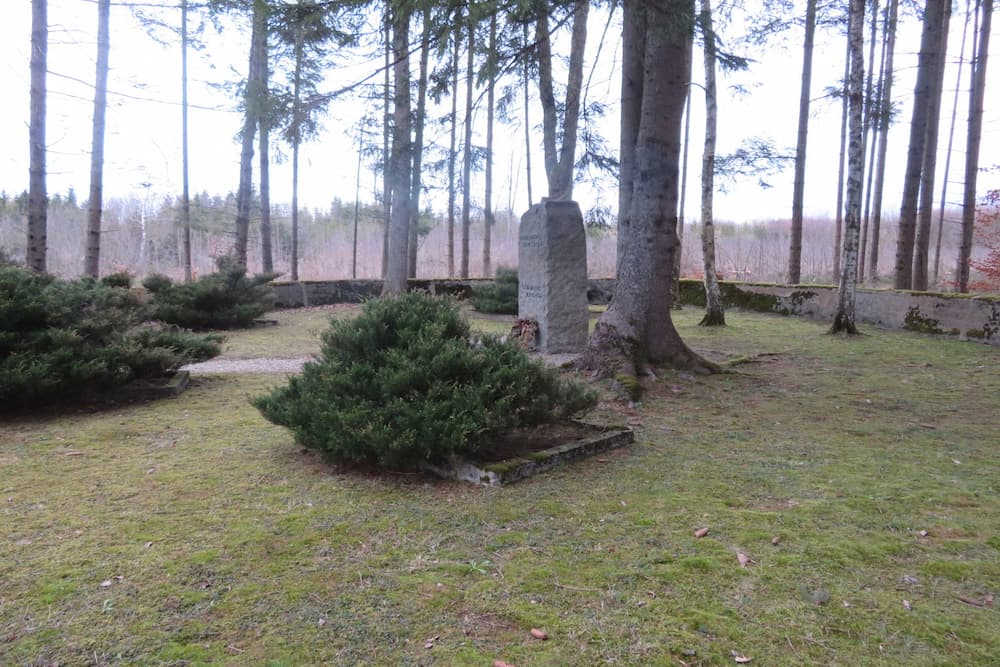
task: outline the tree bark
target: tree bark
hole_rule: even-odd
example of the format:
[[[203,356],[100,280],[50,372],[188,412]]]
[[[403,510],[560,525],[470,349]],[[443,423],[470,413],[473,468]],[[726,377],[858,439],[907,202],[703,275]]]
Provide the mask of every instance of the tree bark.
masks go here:
[[[838,292],[838,305],[830,333],[858,334],[855,319],[855,305],[864,156],[863,138],[864,26],[865,0],[850,0],[849,42],[850,46],[850,73],[848,82],[849,120],[849,135],[846,210],[844,218],[844,238]]]
[[[531,129],[529,109],[530,107],[530,91],[529,87],[530,71],[529,59],[526,57],[524,61],[522,74],[523,80],[524,114],[526,170],[528,204],[529,208],[534,203],[532,186],[531,145]],[[528,41],[528,23],[523,24],[523,38],[526,48]]]
[[[107,102],[107,88],[110,42],[109,32],[110,0],[98,0],[98,47],[95,81],[90,183],[88,211],[87,240],[83,273],[96,279],[99,275],[101,240],[101,224],[102,212],[105,121]]]
[[[269,165],[269,143],[271,118],[262,112],[258,123],[259,137],[258,145],[259,155],[259,181],[261,213],[261,248],[262,270],[267,273],[273,272],[272,232],[271,219]],[[296,215],[297,191],[297,152],[293,161],[293,249],[297,249],[297,219]],[[301,70],[301,35],[296,33],[295,99],[297,105],[299,96],[298,87]],[[269,69],[266,63],[262,66],[261,89],[264,96],[269,96]],[[298,280],[296,255],[293,251],[292,280]]]
[[[931,96],[935,74],[935,58],[941,42],[940,33],[945,4],[951,0],[928,0],[925,9],[914,96],[908,151],[898,229],[895,264],[894,288],[899,289],[911,289],[913,282],[912,269],[913,265],[918,201],[923,163]]]
[[[483,268],[483,277],[492,277],[491,254],[491,234],[494,223],[494,215],[492,202],[493,186],[493,163],[495,104],[495,90],[497,74],[496,45],[497,15],[494,11],[490,17],[489,40],[489,48],[487,60],[488,76],[487,103],[487,134],[485,176],[484,209]]]
[[[405,293],[407,286],[407,255],[410,217],[411,170],[412,160],[409,55],[409,33],[410,11],[407,5],[401,3],[393,9],[392,36],[394,93],[393,100],[393,132],[391,169],[392,207],[387,261],[382,293],[388,295]]]
[[[701,212],[701,232],[704,281],[706,296],[706,312],[699,324],[703,326],[725,326],[725,314],[716,269],[714,224],[713,219],[713,202],[717,121],[716,62],[714,27],[712,23],[711,0],[701,0],[701,20],[704,44],[704,56],[706,119],[702,173]],[[679,255],[674,261],[680,262]]]
[[[417,94],[417,103],[414,121],[414,134],[412,167],[411,208],[408,242],[407,276],[414,279],[417,274],[417,265],[419,237],[420,198],[422,186],[422,161],[424,146],[424,133],[430,44],[431,10],[432,5],[428,3],[423,10]]]
[[[454,233],[455,229],[456,187],[457,137],[458,87],[458,76],[460,56],[461,31],[456,29],[453,34],[452,71],[452,103],[450,121],[450,139],[448,161],[448,200],[447,223],[447,249],[448,277],[455,277],[455,244]],[[456,13],[456,22],[460,16],[460,13]]]
[[[301,130],[303,121],[301,103],[301,82],[303,62],[303,34],[304,28],[302,15],[296,14],[295,20],[294,55],[292,126],[292,183],[291,228],[292,239],[291,248],[291,281],[299,281],[299,221],[298,198],[299,170],[299,159],[301,139]],[[263,173],[262,175],[262,195],[263,193]]]
[[[261,95],[262,67],[266,67],[266,62],[267,36],[267,6],[265,0],[254,0],[252,24],[251,45],[248,69],[248,76],[244,99],[245,115],[241,141],[242,141],[239,184],[237,195],[236,237],[234,249],[234,258],[240,266],[246,267],[248,246],[250,213],[252,201],[252,165],[255,135],[261,112]]]
[[[181,14],[182,108],[182,191],[181,211],[183,232],[183,262],[186,282],[191,282],[193,278],[191,248],[190,192],[189,187],[189,143],[188,120],[188,74],[187,69],[188,47],[189,43],[187,25],[188,0],[181,0]]]
[[[641,117],[641,107],[643,96],[645,33],[645,9],[643,3],[635,3],[631,10],[625,13],[623,20],[623,42],[632,46],[623,50],[622,54],[619,191],[617,237],[617,274],[620,270],[631,232],[631,201],[634,182],[636,145]]]
[[[890,125],[891,97],[893,78],[893,70],[898,4],[899,0],[890,0],[885,26],[886,54],[884,69],[885,74],[881,91],[879,115],[879,124],[880,128],[875,180],[873,187],[871,230],[871,242],[869,247],[867,276],[872,283],[878,280],[878,269],[881,220],[888,140]]]
[[[840,136],[840,143],[835,220],[835,236],[833,250],[833,274],[835,281],[839,277],[841,269],[843,226],[844,184],[848,138],[849,97],[848,92],[848,80],[850,71],[851,45],[848,37],[843,83],[842,112]]]
[[[812,65],[817,6],[817,0],[807,0],[802,68],[793,187],[792,216],[790,236],[788,275],[789,284],[798,284],[801,278],[802,229],[806,158],[811,87]]]
[[[389,242],[391,218],[391,166],[390,143],[392,134],[392,130],[390,121],[391,117],[392,92],[391,86],[392,78],[392,38],[390,10],[387,4],[385,11],[384,22],[384,39],[385,43],[384,64],[383,99],[383,150],[382,154],[383,182],[382,196],[383,200],[383,236],[382,243],[381,276],[384,280],[387,272],[389,257]]]
[[[567,88],[562,123],[562,143],[557,147],[558,117],[553,87],[551,43],[548,6],[542,3],[536,26],[536,38],[538,53],[540,99],[543,111],[543,141],[545,166],[548,183],[548,197],[552,200],[572,200],[573,173],[583,78],[583,60],[585,55],[587,19],[589,11],[589,0],[576,0],[573,5],[573,22],[568,69]]]
[[[865,86],[864,107],[864,122],[863,149],[868,155],[865,165],[864,176],[867,182],[863,191],[866,196],[860,235],[860,248],[858,264],[858,282],[864,282],[865,259],[870,211],[872,176],[874,171],[875,153],[875,142],[874,138],[877,128],[874,121],[876,117],[874,109],[878,105],[874,97],[875,50],[878,34],[878,0],[872,0],[872,7],[869,52],[868,60],[869,64]],[[880,64],[878,76],[878,86],[883,82],[884,70],[881,65],[884,61],[885,42],[883,41],[880,56]]]
[[[948,186],[951,164],[951,159],[957,115],[957,110],[960,93],[965,50],[971,10],[971,3],[967,4],[958,58],[958,65],[956,77],[956,86],[954,92],[944,170],[943,174],[936,235],[934,264],[932,281],[936,289],[940,289],[939,277],[940,255],[943,231],[944,217],[947,199]]]
[[[939,127],[951,10],[951,2],[945,2],[939,30],[939,45],[934,58],[931,86],[928,98],[928,116],[923,156],[912,274],[912,289],[926,291],[928,286],[928,269],[931,226],[934,204],[934,193]]]
[[[670,310],[669,283],[677,247],[676,233],[681,125],[686,94],[694,10],[693,0],[661,0],[645,3],[645,48],[641,54],[632,53],[643,60],[643,92],[639,131],[637,135],[635,174],[630,216],[632,227],[612,302],[598,322],[580,364],[600,375],[636,374],[645,371],[647,364],[668,364],[701,372],[710,372],[715,368],[692,351],[683,343],[672,322]],[[626,22],[633,20],[639,0],[625,0],[624,9]],[[624,50],[637,50],[635,40],[623,43]]]
[[[980,23],[977,54],[972,66],[972,84],[970,92],[970,108],[968,125],[962,219],[962,233],[956,272],[958,291],[964,293],[968,291],[969,273],[976,207],[976,189],[981,139],[987,63],[993,5],[993,0],[982,0],[982,18]]]
[[[26,262],[29,269],[40,273],[46,271],[47,237],[46,147],[45,123],[46,119],[46,85],[48,36],[47,23],[47,0],[32,0],[31,54],[30,60],[29,183],[27,214],[27,239]]]
[[[471,185],[472,163],[472,139],[474,64],[475,24],[471,15],[467,17],[468,38],[466,70],[466,99],[464,133],[463,164],[463,189],[461,233],[460,277],[469,278],[470,231],[471,225]]]

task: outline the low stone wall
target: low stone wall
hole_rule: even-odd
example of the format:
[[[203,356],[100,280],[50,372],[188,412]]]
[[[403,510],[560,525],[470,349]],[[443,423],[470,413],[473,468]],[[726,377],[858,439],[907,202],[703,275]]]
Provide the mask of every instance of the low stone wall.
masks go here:
[[[962,295],[858,288],[856,300],[856,321],[889,329],[908,330],[1000,345],[1000,299]],[[837,301],[837,289],[830,286],[784,286],[761,284],[721,282],[725,307],[807,317],[822,321],[832,321]],[[333,280],[273,284],[278,307],[296,307],[345,303],[359,303],[379,296],[383,282],[376,280]],[[418,279],[409,281],[410,289],[467,298],[476,285],[493,282],[485,279]],[[607,304],[613,294],[615,281],[611,279],[590,279],[588,283],[588,301],[593,304]],[[704,306],[704,289],[700,280],[682,280],[680,291],[681,304]]]
[[[856,294],[856,321],[884,328],[942,335],[1000,345],[1000,299],[962,295],[859,288]],[[800,316],[832,322],[837,305],[837,288],[830,286],[792,286],[723,282],[721,286],[725,307]],[[681,281],[681,304],[704,305],[704,290],[700,281]]]

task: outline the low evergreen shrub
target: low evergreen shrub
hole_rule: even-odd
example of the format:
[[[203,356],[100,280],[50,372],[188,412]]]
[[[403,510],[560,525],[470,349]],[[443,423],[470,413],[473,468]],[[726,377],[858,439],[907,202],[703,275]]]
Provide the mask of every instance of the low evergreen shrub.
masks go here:
[[[101,278],[100,281],[103,285],[110,287],[114,287],[131,288],[133,276],[125,271],[116,272],[116,273],[109,274]]]
[[[248,328],[258,318],[273,307],[275,298],[272,290],[267,284],[279,275],[275,273],[260,274],[248,277],[245,269],[228,256],[217,259],[217,272],[190,283],[175,283],[168,277],[158,274],[147,277],[142,284],[150,293],[154,317],[161,321],[192,329],[217,329]]]
[[[0,411],[27,408],[109,390],[134,379],[160,377],[186,363],[203,360],[219,354],[221,336],[198,336],[175,327],[146,322],[148,311],[136,294],[123,287],[115,287],[87,278],[69,282],[12,265],[0,265]]]
[[[472,455],[497,435],[510,429],[561,420],[594,407],[596,394],[562,379],[557,372],[532,359],[516,345],[494,337],[474,338],[458,310],[446,300],[416,293],[369,302],[357,318],[333,321],[322,337],[322,354],[286,385],[252,401],[268,420],[291,429],[300,445],[324,451],[335,461],[370,464],[391,469],[415,469],[421,461],[443,460],[452,455]]]
[[[518,274],[516,269],[505,267],[498,267],[493,283],[474,288],[471,300],[473,306],[476,310],[484,313],[517,315],[518,311],[518,297],[519,287]]]

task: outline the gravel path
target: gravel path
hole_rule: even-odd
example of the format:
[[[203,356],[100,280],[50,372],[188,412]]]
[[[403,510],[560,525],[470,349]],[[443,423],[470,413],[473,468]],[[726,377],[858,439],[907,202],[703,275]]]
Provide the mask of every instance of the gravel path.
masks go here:
[[[186,370],[194,374],[259,374],[298,373],[305,362],[313,357],[297,357],[295,358],[266,358],[244,359],[215,359],[203,362],[185,365],[181,370]],[[577,358],[578,354],[555,354],[553,355],[540,355],[545,365],[561,367],[570,363]]]

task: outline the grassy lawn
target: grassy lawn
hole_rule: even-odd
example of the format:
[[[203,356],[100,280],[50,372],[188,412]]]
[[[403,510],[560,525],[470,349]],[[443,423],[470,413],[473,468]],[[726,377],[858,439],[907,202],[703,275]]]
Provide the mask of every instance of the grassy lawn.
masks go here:
[[[856,340],[826,336],[822,325],[796,319],[729,312],[726,330],[699,330],[696,308],[676,315],[685,339],[714,359],[749,357],[729,374],[701,378],[666,371],[634,409],[608,398],[594,418],[629,422],[638,432],[634,446],[501,489],[478,488],[415,475],[376,476],[340,470],[294,444],[287,432],[264,421],[246,399],[281,381],[277,376],[202,376],[179,398],[97,411],[79,410],[6,420],[0,430],[0,664],[131,665],[490,665],[499,658],[513,665],[732,665],[743,655],[755,665],[1000,665],[1000,606],[987,604],[1000,590],[1000,349],[872,328]],[[278,312],[279,326],[230,335],[226,356],[293,356],[313,353],[329,310]],[[544,629],[549,640],[532,639],[531,628]],[[503,331],[504,322],[488,321],[481,328]],[[737,552],[752,560],[741,568]]]

